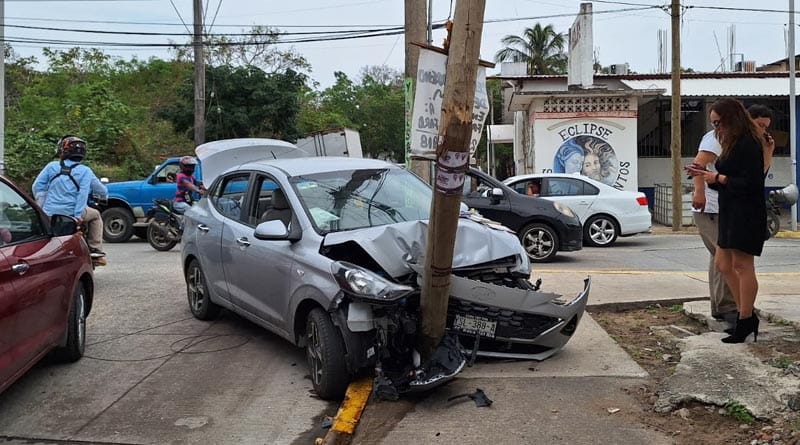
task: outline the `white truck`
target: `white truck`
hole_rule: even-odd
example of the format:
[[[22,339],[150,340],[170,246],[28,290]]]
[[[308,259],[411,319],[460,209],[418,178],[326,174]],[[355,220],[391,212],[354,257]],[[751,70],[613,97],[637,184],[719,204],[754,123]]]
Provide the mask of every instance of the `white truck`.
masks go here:
[[[297,147],[312,156],[336,156],[355,157],[359,158],[363,157],[362,148],[358,131],[346,128],[339,128],[311,133],[296,142]]]

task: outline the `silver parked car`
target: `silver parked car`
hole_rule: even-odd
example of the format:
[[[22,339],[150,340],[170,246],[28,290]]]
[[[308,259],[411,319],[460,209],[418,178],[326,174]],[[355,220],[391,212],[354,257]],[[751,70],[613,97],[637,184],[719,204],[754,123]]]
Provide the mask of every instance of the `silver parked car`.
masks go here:
[[[402,393],[431,387],[453,377],[465,365],[465,352],[473,348],[482,355],[542,359],[558,351],[576,330],[589,295],[589,279],[580,294],[566,302],[556,294],[540,292],[529,282],[530,268],[527,256],[513,232],[466,212],[459,220],[453,264],[451,294],[447,322],[450,337],[461,342],[443,342],[443,353],[422,364],[414,348],[419,325],[420,283],[432,193],[429,186],[411,173],[384,161],[349,158],[260,159],[233,167],[218,176],[203,199],[186,212],[182,242],[182,259],[190,308],[195,317],[208,321],[224,307],[305,348],[314,388],[322,398],[341,398],[352,376],[362,369],[375,368],[379,375],[375,382],[386,382],[382,392]]]
[[[595,247],[607,247],[613,245],[619,236],[624,237],[651,231],[651,217],[645,193],[620,190],[586,176],[578,174],[554,173],[543,173],[514,176],[502,181],[521,195],[533,195],[569,206],[578,217],[583,227],[583,245]]]

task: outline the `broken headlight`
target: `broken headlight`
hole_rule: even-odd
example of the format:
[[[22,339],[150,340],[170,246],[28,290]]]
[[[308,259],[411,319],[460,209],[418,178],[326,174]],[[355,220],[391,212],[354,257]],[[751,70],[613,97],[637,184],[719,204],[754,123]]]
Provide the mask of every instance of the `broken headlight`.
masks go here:
[[[409,286],[397,284],[382,277],[373,272],[356,265],[347,262],[339,261],[332,264],[332,271],[335,278],[340,287],[349,295],[355,298],[366,300],[373,303],[381,303],[379,302],[391,303],[407,295],[415,289]]]
[[[575,218],[576,216],[572,209],[568,206],[558,202],[553,202],[554,206],[557,211],[562,214],[566,216],[571,218]]]

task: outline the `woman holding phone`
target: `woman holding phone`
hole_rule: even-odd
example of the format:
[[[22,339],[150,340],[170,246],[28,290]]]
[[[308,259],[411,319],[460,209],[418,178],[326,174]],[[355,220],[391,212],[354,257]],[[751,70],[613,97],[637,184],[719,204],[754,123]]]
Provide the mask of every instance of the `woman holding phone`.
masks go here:
[[[766,225],[766,206],[764,196],[764,159],[762,147],[768,143],[741,103],[735,99],[725,98],[712,103],[710,118],[722,150],[715,164],[717,172],[706,171],[703,166],[691,165],[686,168],[691,176],[702,176],[709,187],[719,192],[719,228],[715,258],[715,265],[722,274],[734,297],[739,314],[734,333],[721,340],[726,343],[742,343],[752,333],[756,342],[758,333],[759,321],[753,309],[758,289],[758,284],[754,266],[754,256],[760,256],[763,248]]]

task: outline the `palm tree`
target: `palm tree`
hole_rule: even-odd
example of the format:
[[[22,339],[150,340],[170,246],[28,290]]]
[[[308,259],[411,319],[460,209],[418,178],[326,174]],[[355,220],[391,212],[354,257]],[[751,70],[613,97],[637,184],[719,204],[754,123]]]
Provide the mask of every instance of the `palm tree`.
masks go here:
[[[567,58],[563,51],[566,41],[564,34],[555,32],[552,24],[543,27],[538,23],[532,28],[526,28],[522,36],[512,35],[505,36],[500,42],[505,46],[495,54],[495,62],[525,62],[527,66],[528,75],[555,74],[566,74]]]

